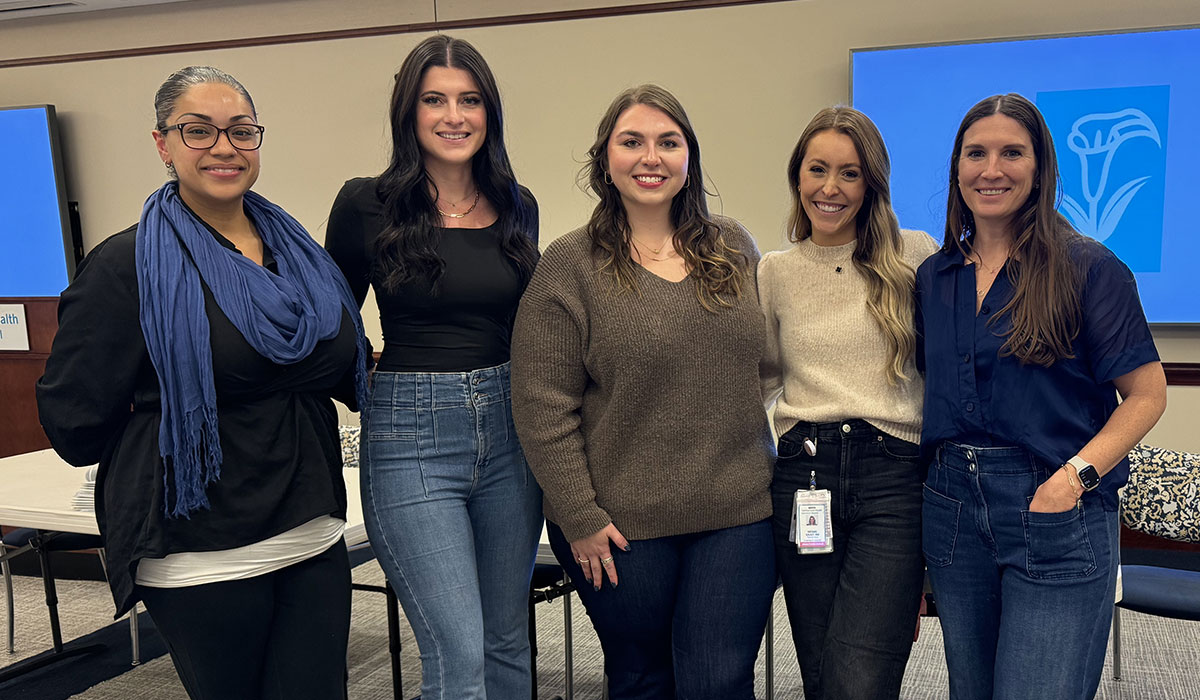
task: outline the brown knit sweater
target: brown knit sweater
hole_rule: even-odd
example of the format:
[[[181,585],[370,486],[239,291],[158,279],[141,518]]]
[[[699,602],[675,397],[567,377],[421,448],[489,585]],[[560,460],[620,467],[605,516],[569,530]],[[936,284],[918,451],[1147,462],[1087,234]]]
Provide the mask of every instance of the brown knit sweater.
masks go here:
[[[630,540],[712,530],[755,522],[771,515],[769,488],[773,450],[759,382],[759,365],[765,349],[765,324],[759,307],[754,276],[759,255],[751,236],[734,219],[715,217],[728,244],[746,253],[750,263],[742,293],[732,307],[709,313],[700,305],[692,277],[673,284],[635,265],[638,292],[618,292],[609,276],[597,273],[588,235],[580,228],[549,244],[520,303],[512,340],[512,405],[518,435],[533,473],[544,490],[544,513],[572,541],[595,533],[611,522]]]

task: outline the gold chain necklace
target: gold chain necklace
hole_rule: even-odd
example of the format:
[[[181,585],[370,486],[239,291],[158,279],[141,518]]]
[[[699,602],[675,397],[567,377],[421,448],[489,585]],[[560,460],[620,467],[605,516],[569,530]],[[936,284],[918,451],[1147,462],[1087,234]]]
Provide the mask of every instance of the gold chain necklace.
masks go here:
[[[983,257],[977,253],[971,256],[971,262],[978,265],[979,269],[984,271],[990,275],[994,280],[997,275],[1000,275],[1000,271],[1008,261],[1008,253],[1004,253],[1004,260],[994,268],[989,268],[983,261]],[[978,285],[979,276],[976,274],[976,297],[982,299],[991,287],[991,285],[986,285],[980,289]]]
[[[474,211],[480,200],[481,191],[477,188],[472,205],[464,213],[448,213],[443,211],[440,207],[436,207],[439,214],[444,217],[456,219],[462,219],[469,215]]]
[[[637,238],[631,235],[630,237],[636,246],[646,249],[655,255],[659,255],[669,242],[670,244],[673,239],[669,237],[658,248],[654,248],[637,239]]]

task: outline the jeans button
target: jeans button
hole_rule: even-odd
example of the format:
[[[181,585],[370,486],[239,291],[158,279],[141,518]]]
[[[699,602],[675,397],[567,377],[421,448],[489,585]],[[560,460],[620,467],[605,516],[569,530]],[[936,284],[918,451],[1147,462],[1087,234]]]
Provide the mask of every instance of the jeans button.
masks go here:
[[[969,471],[973,473],[976,471],[976,465],[972,462],[969,466]]]
[[[851,431],[851,426],[848,425],[850,424],[843,424],[841,429],[844,434],[849,434]]]

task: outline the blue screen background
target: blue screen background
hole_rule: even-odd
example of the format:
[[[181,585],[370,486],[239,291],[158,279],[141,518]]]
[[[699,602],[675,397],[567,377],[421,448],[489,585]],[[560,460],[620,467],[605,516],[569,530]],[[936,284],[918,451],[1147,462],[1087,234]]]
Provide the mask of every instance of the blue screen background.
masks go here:
[[[27,297],[58,296],[68,283],[68,272],[47,113],[43,107],[23,109],[0,110],[0,149],[7,165],[0,170],[0,297]]]
[[[998,93],[1017,92],[1038,103],[1054,136],[1064,194],[1087,211],[1089,195],[1095,202],[1095,222],[1109,212],[1103,241],[1133,269],[1149,322],[1155,323],[1200,323],[1200,238],[1190,217],[1188,164],[1200,161],[1200,28],[1109,35],[864,51],[852,53],[852,104],[872,118],[883,134],[892,162],[891,194],[902,227],[926,230],[939,242],[944,236],[948,170],[955,132],[964,113],[981,99]],[[1078,120],[1089,142],[1107,139],[1112,126],[1120,121],[1119,133],[1142,132],[1117,144],[1110,157],[1105,151],[1085,155],[1071,148],[1068,136]],[[1108,182],[1102,192],[1095,191],[1107,156]],[[1083,159],[1088,160],[1088,193],[1083,187]]]

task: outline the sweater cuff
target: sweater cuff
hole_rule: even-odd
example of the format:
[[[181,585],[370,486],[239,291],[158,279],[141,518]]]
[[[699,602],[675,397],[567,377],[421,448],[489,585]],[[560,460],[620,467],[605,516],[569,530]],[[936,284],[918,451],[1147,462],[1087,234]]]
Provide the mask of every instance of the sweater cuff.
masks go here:
[[[573,513],[555,512],[547,518],[561,529],[568,542],[572,542],[593,535],[613,522],[611,516],[603,509],[593,503],[592,507],[577,511]]]

